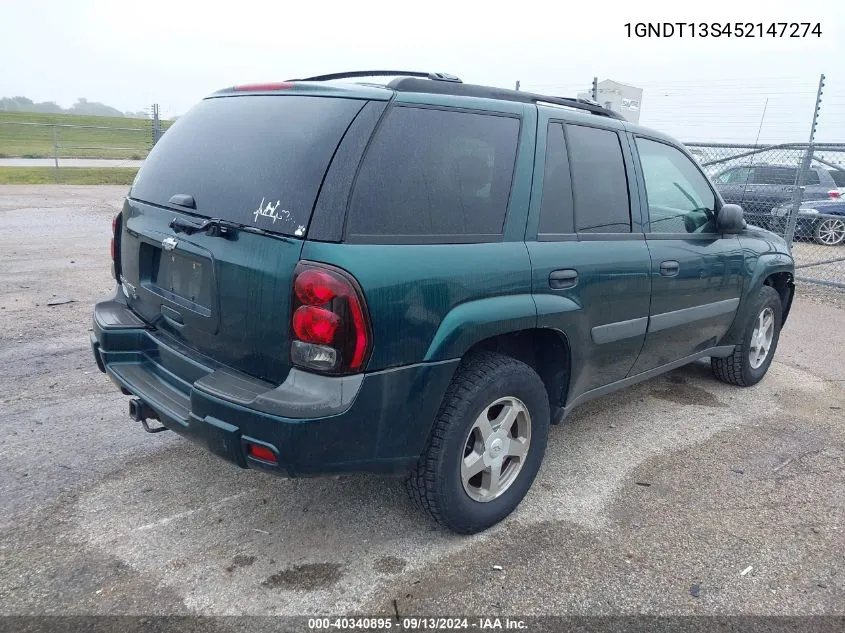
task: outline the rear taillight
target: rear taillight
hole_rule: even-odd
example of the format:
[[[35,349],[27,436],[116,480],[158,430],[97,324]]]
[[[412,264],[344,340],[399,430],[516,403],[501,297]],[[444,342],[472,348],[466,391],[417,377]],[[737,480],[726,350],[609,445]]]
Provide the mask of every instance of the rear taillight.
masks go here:
[[[260,83],[239,85],[232,88],[236,91],[262,92],[284,90],[294,88],[294,83],[290,82],[272,82],[270,83]]]
[[[371,331],[365,302],[359,286],[352,276],[342,270],[323,264],[300,262],[294,273],[291,326],[292,335],[291,350],[291,360],[294,365],[333,374],[355,373],[363,370],[371,347]]]
[[[829,197],[834,199],[838,199],[841,198],[841,193],[837,190],[832,190],[828,192]]]
[[[119,242],[121,226],[121,214],[118,214],[113,217],[112,224],[112,236],[110,244],[110,255],[112,263],[112,276],[119,281],[120,276],[119,261],[118,262],[119,248]]]

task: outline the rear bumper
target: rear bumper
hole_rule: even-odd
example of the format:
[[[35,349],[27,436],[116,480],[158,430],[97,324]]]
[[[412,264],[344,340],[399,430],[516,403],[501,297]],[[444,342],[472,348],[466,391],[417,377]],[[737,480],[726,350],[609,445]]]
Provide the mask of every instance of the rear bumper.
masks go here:
[[[91,345],[98,366],[125,392],[135,395],[155,411],[164,426],[203,445],[216,454],[244,468],[259,468],[290,476],[352,471],[399,472],[412,468],[422,451],[445,391],[459,360],[421,364],[347,377],[324,377],[293,369],[282,385],[270,384],[200,357],[165,335],[147,327],[119,299],[96,304]],[[276,452],[279,464],[272,464],[247,455],[246,443],[260,444]]]

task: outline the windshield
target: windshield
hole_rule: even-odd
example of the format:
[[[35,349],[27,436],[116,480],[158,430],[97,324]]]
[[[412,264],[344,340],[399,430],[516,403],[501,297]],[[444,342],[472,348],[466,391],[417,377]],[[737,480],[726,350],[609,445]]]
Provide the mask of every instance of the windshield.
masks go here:
[[[194,197],[195,209],[185,210],[205,217],[221,219],[287,235],[304,235],[319,188],[330,160],[346,129],[365,102],[353,99],[274,95],[213,98],[200,102],[170,128],[149,154],[132,187],[129,197],[162,206],[173,206],[170,199],[178,194]]]

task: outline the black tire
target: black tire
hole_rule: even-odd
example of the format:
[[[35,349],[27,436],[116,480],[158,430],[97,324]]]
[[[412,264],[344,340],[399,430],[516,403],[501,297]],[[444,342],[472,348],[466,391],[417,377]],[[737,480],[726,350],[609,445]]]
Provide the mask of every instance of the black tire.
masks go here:
[[[494,525],[509,515],[519,504],[531,486],[543,459],[549,431],[549,401],[543,382],[531,367],[510,357],[490,352],[473,354],[462,362],[446,392],[426,447],[417,465],[406,480],[407,491],[414,502],[442,525],[456,532],[466,534],[477,533]],[[530,440],[524,461],[515,478],[500,496],[485,502],[475,500],[466,492],[461,476],[461,466],[469,434],[476,420],[484,410],[499,399],[506,397],[519,399],[530,415]]]
[[[782,306],[780,297],[776,290],[769,286],[763,286],[749,309],[748,314],[742,336],[741,342],[730,356],[722,358],[711,358],[711,367],[716,378],[723,382],[738,386],[747,387],[757,384],[765,375],[773,359],[777,346],[782,323]],[[758,368],[753,367],[749,355],[751,351],[753,334],[760,315],[767,307],[773,311],[774,323],[774,330],[771,343],[766,357]]]

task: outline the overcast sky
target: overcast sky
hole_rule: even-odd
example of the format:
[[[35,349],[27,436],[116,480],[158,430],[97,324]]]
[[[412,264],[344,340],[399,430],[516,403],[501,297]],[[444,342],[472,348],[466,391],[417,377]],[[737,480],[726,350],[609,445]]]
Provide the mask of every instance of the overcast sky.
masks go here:
[[[231,2],[136,2],[87,0],[14,2],[4,0],[0,16],[0,96],[24,95],[37,101],[52,100],[66,107],[81,96],[133,112],[159,102],[165,115],[179,115],[212,90],[238,83],[283,79],[348,69],[395,68],[452,72],[471,82],[510,87],[519,79],[524,88],[569,96],[588,87],[594,75],[644,87],[642,122],[686,140],[754,140],[768,98],[760,141],[807,140],[819,73],[828,75],[819,133],[820,140],[845,141],[845,2],[833,0],[665,2],[599,1],[509,3],[507,11],[487,2],[432,1],[411,3],[394,1]],[[822,38],[792,39],[681,38],[663,39],[627,38],[625,22],[821,22]]]

